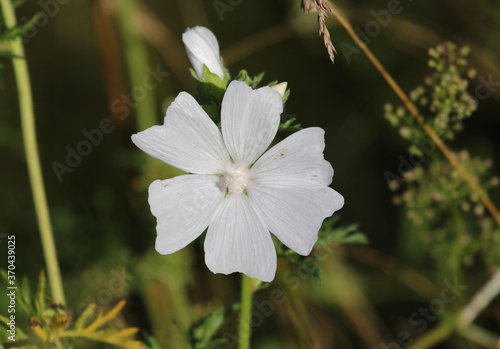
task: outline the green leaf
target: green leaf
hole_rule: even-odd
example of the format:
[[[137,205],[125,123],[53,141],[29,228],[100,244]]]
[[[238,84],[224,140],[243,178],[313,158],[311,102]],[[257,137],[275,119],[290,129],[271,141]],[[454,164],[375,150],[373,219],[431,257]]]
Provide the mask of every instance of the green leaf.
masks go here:
[[[29,283],[27,278],[23,278],[21,282],[21,284],[19,288],[19,295],[17,298],[18,303],[23,310],[24,310],[30,317],[38,315],[37,314],[33,308],[32,301],[31,303],[30,290]]]
[[[226,340],[222,338],[218,338],[220,339],[215,339],[211,341],[201,348],[199,349],[212,349],[218,347],[227,345],[226,344]]]
[[[262,80],[265,74],[264,72],[263,72],[255,76],[254,77],[252,83],[252,87],[256,89]]]
[[[330,219],[325,222],[319,232],[319,236],[315,246],[319,246],[327,244],[338,243],[345,243],[366,244],[369,242],[367,237],[359,231],[359,224],[356,223],[348,225],[343,226],[335,227],[339,220],[339,216],[337,215]]]
[[[162,349],[155,339],[152,337],[146,334],[145,337],[147,342],[145,348],[148,349]]]
[[[94,315],[96,307],[96,305],[92,303],[93,304],[89,304],[82,314],[78,319],[75,324],[75,329],[79,330],[83,329],[86,325],[89,319]]]
[[[35,310],[38,318],[41,319],[43,316],[43,312],[45,308],[45,274],[43,270],[40,273],[39,280],[36,297],[35,302]]]
[[[212,337],[217,331],[225,320],[226,312],[224,306],[216,310],[200,320],[195,326],[192,330],[193,336],[196,342],[203,346],[207,344]]]
[[[283,104],[285,104],[286,103],[288,99],[290,94],[290,90],[288,89],[287,89],[284,94],[282,98]]]
[[[208,346],[212,338],[219,329],[229,315],[235,312],[240,306],[236,304],[228,308],[224,307],[219,308],[204,317],[192,326],[190,330],[194,347],[198,349],[207,348],[213,348],[212,344]]]
[[[294,132],[296,132],[302,129],[301,124],[292,124],[295,122],[296,118],[292,118],[286,121],[287,122],[280,123],[279,127],[279,131]]]
[[[202,105],[203,110],[207,113],[212,120],[216,123],[220,121],[220,112],[221,108],[219,106],[215,105]]]
[[[38,21],[42,16],[41,13],[37,13],[36,15],[27,22],[24,25],[5,30],[4,32],[0,34],[0,40],[12,40],[17,38],[18,37],[22,36],[34,27]]]
[[[231,76],[228,70],[225,65],[223,58],[221,56],[221,61],[224,73],[224,79],[223,79],[226,86],[228,85],[231,79]]]
[[[316,246],[332,243],[361,243],[366,244],[368,240],[365,235],[358,231],[359,225],[357,224],[353,224],[345,226],[336,227],[339,221],[339,216],[337,215],[324,222],[322,227],[319,232],[319,238],[315,245]],[[312,276],[321,286],[321,276],[320,278],[321,269],[317,266],[318,258],[315,256],[301,256],[292,250],[283,245],[279,240],[273,238],[276,248],[278,258],[282,258],[286,260],[290,263],[292,272],[302,275],[306,274]]]

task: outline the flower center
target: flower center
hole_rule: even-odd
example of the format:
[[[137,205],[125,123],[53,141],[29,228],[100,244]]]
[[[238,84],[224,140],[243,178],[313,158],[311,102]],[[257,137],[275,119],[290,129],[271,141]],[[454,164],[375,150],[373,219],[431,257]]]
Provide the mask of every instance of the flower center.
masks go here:
[[[244,191],[250,180],[249,176],[248,169],[234,166],[232,169],[227,172],[225,176],[226,180],[225,183],[227,188],[229,192],[237,193],[241,193]]]

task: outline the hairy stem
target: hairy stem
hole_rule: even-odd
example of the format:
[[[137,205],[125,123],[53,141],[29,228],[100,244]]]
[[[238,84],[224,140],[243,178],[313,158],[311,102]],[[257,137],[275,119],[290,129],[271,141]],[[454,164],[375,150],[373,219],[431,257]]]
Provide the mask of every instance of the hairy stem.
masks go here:
[[[500,225],[500,212],[479,184],[476,178],[472,176],[460,162],[455,155],[447,146],[430,125],[426,123],[423,117],[419,112],[417,108],[411,101],[407,95],[387,71],[375,56],[355,32],[351,25],[343,16],[336,7],[330,4],[331,12],[348,33],[364,52],[368,58],[395,92],[402,101],[406,107],[421,125],[425,131],[438,147],[449,161],[456,169],[471,189],[476,194],[498,224]]]
[[[30,79],[21,37],[17,37],[11,41],[14,73],[17,84],[23,139],[28,170],[35,208],[42,244],[52,296],[55,302],[61,304],[65,304],[65,300],[61,277],[51,223],[43,179],[36,136],[35,119],[33,108]],[[7,29],[16,27],[16,19],[14,9],[11,0],[0,0],[1,7]]]

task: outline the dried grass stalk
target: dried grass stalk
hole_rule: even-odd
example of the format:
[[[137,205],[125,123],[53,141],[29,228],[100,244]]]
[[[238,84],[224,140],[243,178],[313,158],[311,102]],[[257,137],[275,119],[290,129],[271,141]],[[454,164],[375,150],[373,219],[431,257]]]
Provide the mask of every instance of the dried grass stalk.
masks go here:
[[[302,0],[301,5],[304,13],[309,13],[318,12],[318,18],[319,34],[323,37],[325,46],[327,50],[332,63],[334,63],[334,58],[337,53],[335,48],[331,41],[331,37],[325,22],[327,18],[329,18],[328,14],[332,14],[333,13],[326,0]]]

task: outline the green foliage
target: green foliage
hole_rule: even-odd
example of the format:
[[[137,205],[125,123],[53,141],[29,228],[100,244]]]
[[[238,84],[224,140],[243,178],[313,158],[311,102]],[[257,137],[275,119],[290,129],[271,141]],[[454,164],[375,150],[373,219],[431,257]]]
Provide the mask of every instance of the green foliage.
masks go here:
[[[220,78],[217,74],[213,74],[204,64],[203,69],[203,75],[202,79],[199,79],[194,71],[191,68],[191,72],[196,81],[198,93],[202,103],[212,105],[219,106],[222,104],[222,100],[227,87],[226,82]]]
[[[292,132],[290,133],[296,132],[302,129],[301,124],[294,124],[294,123],[296,120],[296,118],[292,118],[284,122],[280,123],[279,127],[279,131]]]
[[[205,111],[214,122],[219,123],[220,121],[220,119],[221,107],[217,105],[202,105],[203,110]]]
[[[145,349],[163,349],[157,342],[153,337],[146,335],[146,342]]]
[[[359,225],[358,223],[347,225],[338,226],[340,219],[340,215],[336,215],[331,218],[325,221],[319,232],[318,236],[318,240],[315,246],[319,247],[320,246],[328,244],[348,243],[361,244],[366,244],[369,242],[367,237],[363,233],[359,231]]]
[[[204,110],[215,123],[220,127],[221,111],[222,101],[227,87],[230,81],[230,77],[227,71],[223,80],[217,75],[210,72],[208,68],[204,65],[203,78],[201,79],[197,76],[193,69],[190,70],[192,75],[196,80],[197,88],[201,105]],[[236,77],[235,80],[244,82],[253,88],[258,88],[265,74],[266,73],[261,73],[253,77],[250,76],[246,70],[241,70]],[[291,118],[280,123],[278,131],[293,133],[302,129],[301,125],[296,123],[296,118]],[[290,94],[290,90],[287,89],[282,98],[284,106]],[[267,85],[271,87],[277,84],[277,81],[273,81]],[[286,117],[286,110],[282,115]]]
[[[43,270],[40,274],[36,295],[31,299],[27,280],[23,279],[16,292],[16,299],[21,308],[29,317],[28,326],[26,330],[21,327],[21,323],[17,322],[16,327],[16,341],[27,344],[20,344],[19,348],[44,348],[48,347],[59,348],[76,348],[75,344],[82,340],[105,343],[121,348],[130,349],[140,349],[145,348],[141,342],[132,340],[130,337],[140,330],[136,328],[127,328],[119,330],[108,324],[118,315],[125,305],[125,300],[120,301],[113,309],[106,313],[96,311],[96,304],[91,304],[85,309],[80,317],[73,323],[73,313],[70,309],[60,304],[56,304],[49,298],[45,296],[45,286],[46,282]],[[8,318],[0,315],[0,325],[7,327]],[[2,271],[2,277],[7,280],[5,271]],[[18,313],[15,318],[19,318]]]
[[[429,50],[430,59],[428,63],[434,70],[433,74],[425,78],[423,86],[419,86],[410,92],[410,98],[420,110],[426,121],[436,132],[439,136],[445,140],[454,138],[456,133],[463,129],[462,121],[471,115],[477,109],[477,105],[473,97],[467,92],[468,84],[467,77],[472,78],[475,74],[473,70],[468,70],[466,58],[470,51],[468,47],[458,48],[454,43],[445,43]],[[422,145],[428,136],[408,110],[401,106],[396,107],[388,103],[385,107],[385,116],[393,126],[398,128],[402,137],[411,141],[410,152],[415,155],[422,156]]]
[[[349,243],[354,244],[364,244],[368,243],[367,237],[359,231],[359,224],[343,225],[339,225],[340,215],[336,215],[325,221],[318,234],[318,239],[314,247],[320,247],[328,245]],[[313,255],[307,256],[302,256],[298,254],[284,245],[276,239],[274,239],[278,258],[282,258],[288,261],[291,265],[291,269],[302,274],[307,274],[313,276],[318,283],[321,284],[321,278],[320,276],[321,270],[318,266],[319,257]]]
[[[385,108],[385,115],[394,127],[398,127],[402,136],[411,141],[409,150],[414,162],[421,164],[403,173],[404,181],[393,180],[389,184],[391,190],[395,191],[394,202],[405,207],[407,216],[419,229],[419,238],[428,252],[443,265],[447,265],[454,269],[459,265],[473,263],[475,255],[481,254],[488,265],[499,265],[498,251],[500,250],[499,231],[486,214],[485,209],[476,194],[472,193],[460,174],[439,151],[412,115],[406,109],[388,104]],[[444,141],[453,139],[463,126],[462,121],[476,110],[477,106],[472,96],[467,93],[468,82],[466,76],[473,77],[475,72],[468,69],[466,58],[469,52],[468,47],[460,48],[450,42],[429,50],[429,66],[435,70],[432,76],[425,78],[425,87],[419,86],[409,95],[420,109],[426,121]],[[491,161],[470,156],[466,150],[456,154],[457,159],[468,171],[482,188],[487,191],[498,184],[499,179],[490,175]]]
[[[238,81],[242,81],[246,83],[247,85],[252,86],[253,82],[253,79],[249,76],[247,71],[245,70],[241,70],[237,76],[236,79]]]
[[[415,224],[421,227],[420,239],[428,252],[437,259],[454,254],[464,263],[471,263],[475,254],[480,253],[490,265],[498,265],[498,252],[500,248],[500,242],[498,238],[499,230],[486,215],[485,209],[476,194],[471,194],[470,190],[458,172],[446,159],[437,156],[430,163],[415,168],[405,173],[405,183],[392,182],[390,187],[397,192],[393,199],[396,204],[405,206],[407,217]],[[467,151],[462,151],[456,155],[459,160],[477,180],[480,185],[486,190],[498,185],[498,177],[491,177],[490,173],[491,161],[485,161],[478,158],[471,158]]]
[[[262,80],[265,74],[264,72],[261,73],[251,78],[246,70],[241,70],[238,74],[235,80],[244,82],[248,85],[255,89],[256,88],[258,87]]]
[[[213,339],[214,336],[229,316],[239,310],[239,304],[234,304],[229,307],[221,307],[210,313],[202,318],[190,327],[188,339],[193,349],[208,349],[215,348],[226,343],[224,338]]]
[[[20,38],[26,33],[34,27],[41,16],[40,14],[35,15],[35,16],[23,25],[12,28],[6,28],[4,18],[0,12],[0,57],[19,58],[22,57],[15,57],[13,54],[10,46],[10,42],[18,38]],[[3,72],[6,66],[0,62],[0,88],[3,88]]]

